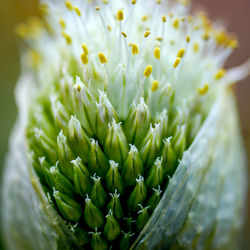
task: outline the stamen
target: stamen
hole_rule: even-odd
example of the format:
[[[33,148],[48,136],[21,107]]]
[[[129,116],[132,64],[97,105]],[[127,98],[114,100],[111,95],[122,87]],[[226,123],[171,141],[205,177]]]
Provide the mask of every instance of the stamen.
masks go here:
[[[78,7],[73,7],[76,13],[80,18],[81,14],[81,13]]]
[[[61,18],[59,21],[61,28],[64,29],[66,28],[66,24],[64,20]]]
[[[86,44],[82,43],[82,48],[85,54],[88,55],[89,51],[88,52],[88,48]]]
[[[160,58],[160,48],[158,47],[157,46],[154,50],[154,57],[159,60]]]
[[[147,31],[144,33],[144,37],[147,38],[149,36],[151,32],[149,31]]]
[[[177,57],[173,65],[173,68],[177,68],[181,61],[181,58],[179,57]]]
[[[61,33],[62,35],[65,39],[67,43],[67,44],[71,44],[72,42],[72,40],[70,36],[64,32]]]
[[[200,95],[203,95],[207,93],[209,89],[209,85],[207,83],[205,84],[204,85],[202,88],[198,88],[197,90]]]
[[[139,54],[139,49],[137,45],[136,44],[132,44],[131,47],[132,53],[133,55],[138,54]]]
[[[217,80],[221,79],[225,74],[226,73],[225,69],[219,69],[215,75],[214,78]]]
[[[134,6],[136,4],[137,0],[132,0],[131,2]]]
[[[179,50],[177,54],[177,58],[178,57],[182,58],[183,57],[185,53],[185,49],[183,48]]]
[[[123,21],[124,17],[124,14],[122,10],[118,10],[117,13],[117,20],[119,21]]]
[[[87,64],[88,62],[88,57],[86,53],[82,53],[81,56],[81,60],[83,64]]]
[[[102,64],[108,63],[107,62],[107,60],[105,56],[102,52],[99,52],[98,55],[99,59],[101,63]]]
[[[147,78],[151,75],[152,71],[152,65],[148,65],[145,69],[144,72],[144,76]]]
[[[173,22],[173,27],[176,29],[180,28],[179,27],[179,19],[175,19]]]
[[[152,83],[151,91],[153,92],[157,90],[159,85],[159,82],[156,80],[155,79]]]
[[[71,11],[73,8],[73,7],[70,1],[66,1],[65,4],[65,5],[67,8],[67,9]]]
[[[186,37],[186,42],[189,43],[190,41],[190,36],[188,34]]]

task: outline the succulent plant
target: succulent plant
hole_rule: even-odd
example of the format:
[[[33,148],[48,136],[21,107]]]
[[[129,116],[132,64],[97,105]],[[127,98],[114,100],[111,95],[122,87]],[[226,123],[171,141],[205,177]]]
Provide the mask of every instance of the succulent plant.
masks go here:
[[[208,249],[237,248],[243,217],[245,191],[244,152],[238,127],[237,114],[231,87],[233,83],[248,74],[249,63],[227,72],[222,68],[226,59],[237,45],[237,41],[218,24],[210,22],[204,13],[190,14],[188,1],[162,3],[158,1],[106,1],[91,3],[87,1],[45,1],[41,7],[46,18],[42,20],[33,18],[26,24],[19,25],[17,31],[27,43],[28,47],[23,54],[24,68],[16,93],[20,111],[19,119],[12,136],[10,152],[7,158],[4,180],[2,209],[3,229],[8,249],[167,249]]]

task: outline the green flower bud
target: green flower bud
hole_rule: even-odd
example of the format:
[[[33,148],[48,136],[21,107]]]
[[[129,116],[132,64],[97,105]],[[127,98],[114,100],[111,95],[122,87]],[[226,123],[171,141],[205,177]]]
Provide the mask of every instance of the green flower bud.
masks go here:
[[[93,175],[95,176],[91,177],[94,183],[90,194],[90,197],[94,204],[99,207],[103,207],[107,199],[107,196],[105,191],[101,183],[101,178],[99,176]]]
[[[54,189],[53,194],[54,197],[58,208],[62,214],[64,218],[72,222],[77,222],[81,216],[82,212],[81,206],[75,201],[66,195]]]
[[[68,125],[68,137],[69,143],[74,150],[77,154],[83,161],[85,163],[89,162],[88,161],[88,157],[90,148],[90,140],[86,135],[82,128],[80,122],[74,117],[72,115]]]
[[[118,123],[113,119],[112,123],[109,123],[109,127],[107,135],[105,141],[104,148],[105,154],[109,156],[110,158],[111,159],[121,164],[124,162],[127,156],[128,152],[128,145],[123,131],[121,127],[121,123],[116,124]]]
[[[147,106],[144,101],[144,98],[141,98],[140,103],[136,105],[135,101],[130,109],[129,115],[128,116],[124,124],[124,129],[127,136],[128,142],[137,146],[139,146],[142,140],[146,134],[147,134],[151,119],[149,110]]]
[[[56,165],[57,166],[52,166],[50,169],[50,174],[51,178],[50,178],[52,186],[61,193],[62,193],[70,197],[74,197],[74,188],[70,181],[59,172],[58,167],[58,161]]]
[[[113,215],[112,211],[111,209],[106,217],[106,223],[104,227],[104,234],[106,238],[108,241],[112,241],[116,239],[119,235],[121,231],[120,228],[119,224],[116,219],[115,219]]]
[[[91,189],[90,174],[88,170],[82,163],[80,157],[76,157],[78,158],[76,160],[72,160],[71,163],[73,165],[69,166],[73,168],[73,181],[75,189],[75,191],[83,196],[88,193],[89,193]]]
[[[138,215],[136,223],[137,227],[138,231],[139,231],[145,226],[147,222],[150,217],[150,215],[148,211],[149,207],[150,206],[143,207],[143,206],[139,204],[139,205],[141,209],[141,210],[138,211],[139,217]]]
[[[59,167],[60,171],[71,180],[72,180],[73,176],[73,169],[71,165],[71,161],[75,158],[67,142],[67,138],[63,135],[63,131],[61,130],[57,138],[57,147],[58,151]]]
[[[134,145],[130,145],[130,150],[128,154],[127,161],[126,159],[125,164],[122,170],[122,177],[125,183],[125,185],[130,186],[135,185],[136,181],[135,180],[138,175],[142,175],[144,170],[143,167],[143,165],[141,161],[140,156],[137,149]]]
[[[107,158],[101,149],[98,143],[98,141],[96,141],[93,139],[91,139],[91,146],[89,154],[88,163],[89,161],[89,168],[91,169],[92,173],[96,173],[98,175],[102,177],[104,177],[106,173],[109,168],[109,162]]]
[[[106,241],[105,240],[101,238],[100,234],[102,233],[100,232],[98,232],[96,227],[95,232],[91,232],[92,236],[91,242],[91,246],[93,250],[104,250],[108,249],[108,245]]]
[[[135,234],[130,232],[126,233],[122,231],[123,235],[120,243],[119,249],[124,250],[128,250],[131,244],[132,237],[135,236],[133,235]]]
[[[120,198],[119,200],[120,194],[117,193],[117,190],[114,190],[116,191],[112,194],[109,195],[111,195],[111,199],[107,206],[108,211],[111,210],[116,218],[121,219],[123,218],[124,214],[121,203],[120,202]]]
[[[101,210],[98,209],[89,198],[87,194],[87,196],[85,200],[84,217],[85,220],[88,226],[93,229],[97,228],[101,228],[104,224],[104,217],[101,211]]]
[[[119,193],[123,193],[124,187],[123,181],[120,174],[118,170],[118,165],[120,165],[112,160],[110,160],[110,166],[105,178],[106,182],[107,190],[108,188],[109,192],[115,192],[116,189]]]
[[[138,210],[138,205],[143,203],[143,202],[146,198],[147,193],[147,189],[144,182],[144,178],[142,176],[138,176],[140,177],[136,179],[136,185],[129,197],[128,200],[128,205],[129,209],[133,211]]]
[[[231,85],[250,71],[248,63],[227,73],[222,68],[226,57],[237,44],[218,24],[214,25],[204,14],[189,16],[189,8],[178,1],[166,1],[162,7],[160,1],[131,1],[109,0],[94,8],[93,1],[71,2],[41,0],[47,7],[47,15],[42,22],[34,20],[25,25],[22,34],[31,50],[24,53],[22,62],[34,63],[35,68],[25,65],[16,93],[20,114],[12,136],[3,179],[1,202],[1,224],[7,249],[19,250],[66,249],[228,249],[239,249],[238,239],[239,229],[243,223],[243,214],[245,190],[244,154]]]

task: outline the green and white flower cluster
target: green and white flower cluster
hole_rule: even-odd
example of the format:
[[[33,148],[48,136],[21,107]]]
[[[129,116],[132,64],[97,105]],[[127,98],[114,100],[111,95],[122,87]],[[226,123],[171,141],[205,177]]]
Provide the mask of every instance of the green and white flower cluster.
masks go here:
[[[126,249],[132,248],[147,249],[174,247],[195,248],[219,248],[228,244],[232,238],[225,227],[213,229],[217,220],[230,221],[232,230],[236,232],[242,223],[240,218],[233,227],[233,217],[243,209],[244,157],[234,115],[234,103],[228,86],[240,77],[241,69],[229,72],[229,78],[223,68],[225,60],[237,45],[236,41],[219,26],[210,22],[203,12],[190,16],[189,2],[153,1],[95,1],[91,3],[87,1],[45,1],[41,6],[46,18],[43,22],[33,18],[29,23],[20,25],[17,30],[30,47],[23,57],[32,67],[24,70],[30,77],[30,84],[26,83],[22,94],[21,109],[23,118],[19,125],[26,132],[19,146],[23,148],[28,166],[31,191],[29,203],[23,211],[29,214],[27,208],[38,207],[29,215],[31,220],[38,213],[37,223],[30,222],[23,228],[34,228],[33,234],[41,238],[36,248],[32,240],[18,245],[20,230],[16,227],[12,249]],[[235,177],[235,185],[242,183],[235,194],[228,194],[226,183],[229,175]],[[232,165],[237,158],[239,166],[236,175]],[[227,199],[218,206],[225,190]],[[226,207],[231,202],[236,204],[232,211]],[[230,136],[234,145],[232,149],[227,145]],[[10,209],[16,201],[12,200],[5,207]],[[5,195],[13,194],[10,186]],[[202,219],[211,216],[211,224],[207,219],[202,223]],[[220,207],[229,213],[220,214]],[[223,234],[226,240],[216,239]],[[10,220],[4,222],[12,228]],[[30,239],[29,232],[23,239]],[[220,116],[228,116],[223,122]],[[230,157],[226,156],[228,152],[233,152]],[[222,169],[221,164],[228,166]]]

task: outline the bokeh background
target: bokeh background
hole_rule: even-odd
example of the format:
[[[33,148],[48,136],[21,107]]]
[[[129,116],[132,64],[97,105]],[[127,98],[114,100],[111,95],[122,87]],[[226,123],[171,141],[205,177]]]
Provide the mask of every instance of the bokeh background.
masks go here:
[[[5,155],[8,148],[8,138],[16,118],[17,112],[14,97],[14,88],[20,72],[19,46],[20,42],[14,35],[14,28],[16,24],[25,21],[30,16],[38,15],[38,0],[0,0],[0,178]],[[219,18],[223,20],[229,31],[236,34],[240,42],[240,46],[228,60],[226,67],[236,66],[242,63],[250,57],[250,0],[193,0],[193,8],[206,10],[213,21]],[[234,89],[238,98],[238,104],[242,128],[242,132],[248,154],[250,160],[250,77],[244,81],[239,83]],[[247,211],[248,215],[244,232],[244,236],[243,249],[250,249],[250,199],[248,199],[248,206]],[[250,198],[250,189],[248,196]],[[1,241],[0,239],[0,250],[1,248]]]

